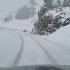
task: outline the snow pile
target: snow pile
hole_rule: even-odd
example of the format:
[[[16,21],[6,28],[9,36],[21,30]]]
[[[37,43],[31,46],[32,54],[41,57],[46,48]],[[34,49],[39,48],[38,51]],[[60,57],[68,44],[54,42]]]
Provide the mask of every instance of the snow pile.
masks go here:
[[[59,51],[58,55],[59,53],[59,57],[56,52],[56,55],[60,58],[57,58],[61,66],[62,65],[70,65],[70,23],[69,25],[62,28],[61,28],[49,36],[47,37],[47,41],[48,39],[51,43],[55,44],[54,45],[55,50],[57,47],[58,46],[57,52],[58,51]],[[60,51],[59,49],[60,47]],[[62,49],[62,50],[61,51],[61,49]],[[55,55],[55,57],[56,57],[56,56]]]
[[[67,47],[65,48],[70,49],[70,24],[64,27],[62,27],[58,30],[52,34],[48,36],[48,39],[63,46],[63,47]]]

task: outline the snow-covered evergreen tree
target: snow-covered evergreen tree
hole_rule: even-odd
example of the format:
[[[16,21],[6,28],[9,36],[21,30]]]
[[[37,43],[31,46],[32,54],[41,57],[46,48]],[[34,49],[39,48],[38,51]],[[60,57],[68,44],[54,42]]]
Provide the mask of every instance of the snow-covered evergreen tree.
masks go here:
[[[58,6],[59,8],[61,5],[61,1],[59,0],[57,0]]]
[[[54,0],[44,0],[44,3],[46,3],[46,6],[49,8],[53,8],[53,3],[52,5],[53,1]]]
[[[37,4],[36,3],[35,0],[30,0],[29,2],[32,8],[33,7]]]
[[[63,5],[64,6],[70,6],[70,0],[64,0]]]
[[[35,0],[30,0],[29,2],[30,4],[30,8],[32,13],[32,17],[34,15],[35,11],[35,6],[37,5]]]

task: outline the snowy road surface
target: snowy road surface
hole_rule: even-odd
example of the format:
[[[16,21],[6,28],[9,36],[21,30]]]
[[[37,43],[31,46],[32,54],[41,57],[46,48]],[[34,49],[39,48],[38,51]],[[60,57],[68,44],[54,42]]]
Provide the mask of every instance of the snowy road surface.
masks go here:
[[[40,65],[49,64],[53,65],[52,64],[56,65],[60,64],[58,65],[70,65],[70,47],[67,45],[65,45],[65,46],[57,41],[57,38],[53,38],[54,36],[54,35],[47,37],[45,36],[33,35],[29,33],[23,33],[25,32],[15,30],[9,29],[0,28],[0,67],[10,67],[8,66],[12,67],[17,66],[32,65]],[[69,42],[70,40],[66,38],[65,40]]]

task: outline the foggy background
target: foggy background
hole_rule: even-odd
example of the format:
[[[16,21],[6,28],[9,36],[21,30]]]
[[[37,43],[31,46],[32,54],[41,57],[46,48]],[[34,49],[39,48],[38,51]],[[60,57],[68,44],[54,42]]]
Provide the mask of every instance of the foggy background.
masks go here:
[[[10,15],[8,14],[12,12],[14,15],[18,9],[24,5],[28,4],[29,2],[29,0],[0,0],[0,18],[2,18],[8,15]],[[37,4],[38,3],[41,1],[39,0],[37,0]],[[36,0],[35,0],[35,1],[36,1]]]

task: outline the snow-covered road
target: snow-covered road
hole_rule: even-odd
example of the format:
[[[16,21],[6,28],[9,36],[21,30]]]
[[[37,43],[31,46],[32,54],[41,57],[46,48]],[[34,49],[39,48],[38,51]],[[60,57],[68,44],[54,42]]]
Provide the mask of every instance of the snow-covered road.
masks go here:
[[[57,65],[70,65],[70,49],[69,47],[65,45],[65,46],[57,41],[57,38],[54,38],[53,34],[52,37],[53,35],[53,39],[50,38],[52,38],[51,36],[47,37],[45,36],[35,35],[28,33],[23,32],[18,30],[3,28],[1,26],[0,31],[0,67],[10,67],[8,66],[12,67],[17,66],[32,65],[42,65],[47,64],[54,65],[52,64]],[[68,38],[64,39],[67,41],[66,39]]]
[[[47,52],[46,54],[47,50],[45,53],[45,48],[44,50],[42,45],[41,45],[30,36],[32,35],[25,33],[23,33],[24,43],[24,49],[23,54],[18,65],[20,66],[25,65],[39,65],[48,64],[52,64],[51,59],[50,61],[51,57],[50,59],[47,57],[51,55],[48,54],[47,56]],[[53,64],[54,64],[54,63],[53,62]]]

